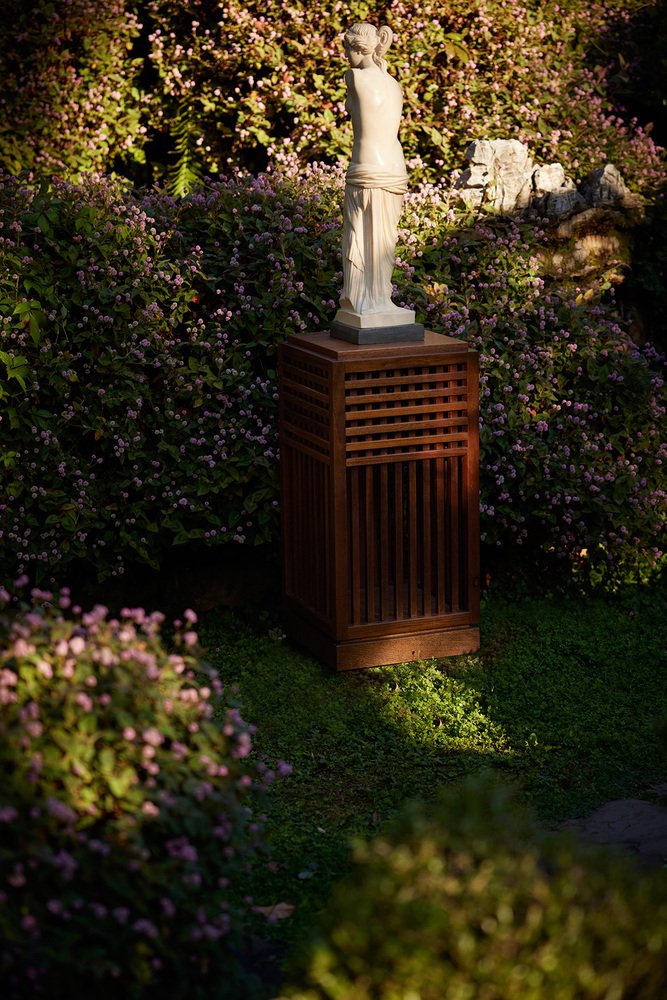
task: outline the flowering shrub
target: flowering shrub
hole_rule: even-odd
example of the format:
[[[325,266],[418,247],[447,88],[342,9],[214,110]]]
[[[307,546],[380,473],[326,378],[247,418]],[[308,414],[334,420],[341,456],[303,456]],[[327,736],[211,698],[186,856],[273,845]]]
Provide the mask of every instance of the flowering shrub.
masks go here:
[[[344,107],[342,35],[354,20],[389,22],[397,38],[391,53],[392,70],[404,86],[405,103],[401,137],[414,174],[423,171],[430,177],[459,168],[468,141],[477,136],[517,137],[547,160],[557,159],[576,175],[610,159],[642,189],[655,189],[664,175],[653,139],[612,100],[605,86],[620,66],[626,76],[632,73],[632,61],[620,63],[614,47],[608,56],[598,43],[612,24],[622,24],[628,32],[633,19],[646,5],[636,1],[599,0],[594,4],[479,1],[456,0],[445,7],[431,0],[421,4],[358,2],[333,6],[320,0],[306,5],[280,2],[243,4],[230,0],[211,18],[202,3],[196,10],[173,0],[152,0],[151,58],[164,85],[158,100],[160,110],[171,107],[170,119],[179,123],[190,161],[209,173],[244,160],[252,146],[279,157],[284,147],[297,150],[301,159],[349,158],[351,136]],[[221,90],[221,77],[230,83]]]
[[[64,567],[82,558],[105,576],[121,572],[129,560],[156,564],[163,549],[194,540],[265,540],[275,528],[275,380],[269,351],[253,350],[267,341],[272,345],[295,307],[274,269],[275,281],[244,293],[239,246],[254,235],[256,264],[267,277],[264,253],[268,250],[257,214],[251,211],[255,195],[232,183],[212,193],[206,252],[196,243],[203,198],[179,208],[169,199],[139,201],[108,180],[89,178],[78,188],[56,180],[48,191],[7,183],[0,192],[2,273],[0,291],[4,352],[8,360],[2,428],[5,487],[0,513],[4,557],[11,549],[33,576],[55,568],[65,580]],[[235,246],[228,239],[240,210],[252,225]],[[275,207],[276,238],[294,224]],[[260,296],[274,321],[261,330]],[[192,244],[176,228],[189,221]]]
[[[326,326],[336,310],[333,296],[339,287],[341,168],[295,166],[257,177],[236,174],[177,203],[163,194],[133,195],[103,179],[35,188],[7,179],[0,191],[0,313],[3,325],[3,467],[0,472],[6,498],[0,506],[0,563],[5,571],[66,580],[74,560],[85,560],[102,576],[119,573],[134,561],[156,564],[171,545],[272,542],[277,539],[276,347],[289,332]],[[665,394],[663,360],[652,345],[634,345],[620,325],[611,293],[584,295],[545,276],[541,255],[546,235],[538,227],[501,220],[471,220],[450,205],[447,187],[424,183],[409,194],[399,236],[396,301],[415,306],[430,328],[469,340],[480,351],[483,538],[506,558],[554,552],[606,574],[655,565],[664,546],[665,452]]]
[[[432,0],[421,4],[358,2],[334,6],[321,0],[305,5],[277,0],[248,4],[230,0],[213,13],[205,4],[185,4],[176,0],[151,0],[150,58],[162,85],[153,92],[153,129],[170,128],[180,158],[171,182],[181,192],[205,173],[218,173],[233,164],[262,164],[262,153],[280,159],[285,150],[298,152],[301,161],[350,157],[351,134],[344,106],[342,35],[355,20],[388,22],[397,37],[391,52],[392,72],[402,81],[405,99],[401,137],[415,177],[421,173],[431,177],[459,168],[468,142],[478,136],[515,137],[528,143],[545,161],[558,160],[576,176],[606,161],[615,162],[640,190],[656,190],[664,175],[659,153],[650,135],[615,102],[606,87],[619,68],[615,47],[606,55],[599,38],[620,22],[627,35],[633,19],[646,5],[636,1],[599,0],[593,4],[512,2],[456,0],[445,8]],[[620,66],[627,77],[634,64],[624,45],[625,60]]]
[[[496,547],[529,544],[533,559],[536,549],[566,557],[573,563],[584,558],[588,570],[611,579],[621,566],[643,572],[659,562],[664,550],[667,485],[667,445],[664,432],[667,409],[663,357],[653,344],[635,345],[619,322],[612,298],[557,286],[545,276],[541,254],[548,236],[534,225],[487,220],[438,244],[417,249],[412,263],[426,297],[425,310],[428,325],[446,334],[465,338],[480,351],[482,539]]]
[[[169,653],[160,637],[163,615],[129,608],[113,619],[101,605],[86,613],[72,607],[65,591],[58,601],[49,593],[33,590],[32,606],[7,614],[8,593],[0,591],[0,759],[3,779],[0,797],[0,972],[4,997],[73,997],[91,992],[105,996],[187,995],[213,997],[253,995],[239,956],[248,929],[251,901],[243,897],[246,868],[262,846],[261,826],[253,817],[253,803],[274,774],[250,759],[253,728],[246,724],[213,672],[196,660],[195,615],[187,611],[175,637],[175,652]]]
[[[656,1000],[667,991],[667,881],[662,872],[655,877],[641,876],[630,860],[609,853],[587,851],[564,835],[542,833],[509,789],[476,779],[443,791],[436,805],[412,802],[376,840],[356,843],[352,872],[334,891],[310,943],[293,962],[292,985],[281,993],[282,1000],[318,1000],[417,997],[426,1000],[454,997],[490,1000],[542,1000],[547,997],[576,997],[585,1000],[603,1000],[612,996],[625,1000]]]
[[[57,4],[41,1],[27,5],[20,0],[4,0],[0,36],[0,64],[4,84],[0,96],[0,166],[11,171],[29,170],[53,175],[135,166],[145,161],[143,146],[146,127],[140,122],[142,99],[136,85],[142,60],[131,51],[141,28],[132,5],[123,0],[62,0]]]
[[[528,143],[543,160],[560,160],[571,174],[580,175],[608,160],[616,163],[637,190],[655,191],[664,174],[652,136],[614,98],[619,79],[631,79],[642,54],[627,44],[634,22],[659,7],[657,0],[596,0],[592,3],[515,0],[454,0],[446,5],[426,0],[421,5],[354,0],[345,5],[316,0],[305,5],[294,0],[230,0],[216,5],[192,0],[152,0],[139,4],[126,0],[69,0],[57,9],[46,0],[24,12],[24,4],[12,0],[12,14],[0,30],[0,63],[7,86],[0,105],[12,129],[0,144],[0,163],[5,169],[32,168],[50,172],[122,169],[140,177],[163,177],[169,163],[172,190],[181,195],[206,175],[225,174],[232,165],[264,168],[268,155],[280,159],[285,149],[297,151],[302,162],[350,156],[351,132],[344,107],[342,33],[357,20],[388,22],[397,36],[390,62],[406,93],[402,139],[414,173],[433,177],[460,168],[467,143],[475,137],[516,137]]]

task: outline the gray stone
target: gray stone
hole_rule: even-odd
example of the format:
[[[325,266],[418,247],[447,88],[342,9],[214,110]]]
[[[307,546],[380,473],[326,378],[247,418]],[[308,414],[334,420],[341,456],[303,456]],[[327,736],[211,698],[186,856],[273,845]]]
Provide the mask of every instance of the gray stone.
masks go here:
[[[563,166],[559,162],[536,167],[532,175],[532,185],[533,201],[537,210],[551,218],[555,218],[572,214],[585,208],[586,202],[577,190],[576,186],[572,180],[566,176]]]
[[[582,213],[591,207],[627,211],[634,216],[641,216],[641,199],[630,191],[617,168],[612,163],[592,172],[578,188],[559,162],[535,166],[526,146],[517,140],[497,139],[492,140],[482,139],[470,143],[465,155],[467,166],[455,183],[454,190],[471,208],[484,206],[501,213],[509,213],[529,209],[553,219],[564,218]]]
[[[563,824],[563,828],[575,831],[587,842],[600,845],[615,846],[636,858],[640,866],[647,870],[663,868],[667,860],[667,804],[661,796],[662,801],[654,802],[631,798],[607,802],[582,819],[571,820]]]
[[[606,164],[604,167],[591,172],[581,185],[580,192],[588,204],[597,207],[608,205],[634,203],[637,199],[628,188],[617,168],[612,164]]]
[[[370,327],[358,328],[334,321],[330,327],[331,337],[355,344],[397,343],[407,341],[414,342],[420,342],[424,340],[424,326],[418,323],[406,324],[392,326]]]
[[[479,207],[483,203],[499,212],[509,212],[528,207],[532,196],[531,179],[534,165],[527,148],[517,140],[496,139],[492,140],[483,139],[472,142],[466,152],[466,160],[469,164],[455,184],[455,188],[463,200],[472,207]]]
[[[575,189],[575,185],[571,180],[567,178],[563,167],[559,162],[543,165],[535,168],[532,174],[532,183],[534,195],[538,197],[558,191]]]

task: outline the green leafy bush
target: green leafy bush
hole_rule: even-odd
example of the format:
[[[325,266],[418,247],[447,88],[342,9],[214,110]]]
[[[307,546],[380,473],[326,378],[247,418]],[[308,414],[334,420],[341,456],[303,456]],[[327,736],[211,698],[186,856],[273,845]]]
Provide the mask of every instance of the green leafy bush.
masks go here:
[[[667,882],[664,877],[641,877],[630,861],[609,854],[593,854],[560,835],[540,833],[508,788],[477,779],[446,790],[434,807],[418,802],[410,804],[385,832],[369,843],[357,842],[352,870],[325,907],[315,937],[294,964],[293,986],[282,991],[283,1000],[368,1000],[372,997],[394,1000],[417,997],[423,1000],[543,1000],[548,997],[576,997],[580,1000],[659,1000],[667,989]]]
[[[234,164],[263,170],[268,159],[296,154],[301,163],[350,157],[351,133],[345,110],[343,34],[354,21],[369,20],[389,24],[396,34],[389,61],[406,94],[402,139],[414,175],[434,177],[460,169],[468,142],[479,137],[515,137],[527,142],[544,161],[559,160],[577,177],[607,161],[615,162],[637,190],[654,193],[665,173],[647,122],[638,122],[620,103],[641,62],[643,49],[628,43],[635,21],[657,6],[657,0],[596,0],[592,3],[479,0],[454,0],[445,7],[434,0],[414,4],[352,0],[348,5],[290,0],[229,0],[215,5],[196,0],[69,0],[62,11],[49,0],[29,5],[11,0],[11,13],[0,27],[0,68],[6,83],[0,105],[6,131],[0,133],[0,167],[79,175],[85,169],[120,170],[141,181],[168,177],[172,192],[182,195],[205,177],[226,173]]]
[[[6,178],[0,189],[0,296],[4,373],[0,386],[3,501],[0,505],[0,565],[8,576],[26,571],[34,578],[69,582],[73,567],[87,564],[101,577],[118,574],[135,562],[156,566],[172,546],[276,543],[278,531],[277,504],[276,349],[291,332],[328,327],[341,279],[339,267],[342,169],[319,166],[260,175],[235,174],[178,202],[161,193],[135,194],[104,178],[89,178],[78,186],[59,181],[41,187]],[[646,574],[659,563],[663,549],[667,462],[663,360],[653,346],[633,344],[619,320],[611,291],[586,298],[546,277],[541,256],[546,236],[539,226],[484,218],[474,221],[450,204],[448,187],[423,183],[409,193],[400,233],[395,299],[414,307],[430,328],[467,340],[480,351],[482,523],[484,541],[517,564],[553,556],[611,580],[630,571]]]
[[[263,851],[262,825],[252,816],[259,794],[271,781],[274,773],[250,758],[253,728],[247,725],[214,672],[197,659],[196,615],[187,610],[170,651],[159,636],[164,615],[129,608],[113,619],[101,605],[86,613],[72,606],[66,591],[58,598],[34,589],[31,604],[17,607],[4,589],[0,593],[0,773],[0,976],[5,997],[141,996],[188,995],[207,998],[252,995],[252,971],[243,967],[242,954],[249,933],[251,900],[244,898],[247,866]]]
[[[520,561],[520,547],[553,554],[611,581],[619,572],[643,574],[659,563],[664,549],[667,454],[665,435],[667,405],[663,355],[652,343],[635,344],[620,320],[612,288],[590,287],[587,291],[562,285],[545,275],[544,261],[552,236],[540,225],[488,218],[437,241],[428,240],[422,212],[422,235],[411,262],[429,326],[451,336],[465,337],[480,353],[482,534],[491,547],[513,548]]]
[[[3,0],[3,16],[0,22],[0,67],[4,84],[0,98],[0,168],[13,172],[32,171],[41,174],[78,175],[88,170],[137,169],[145,160],[144,147],[146,127],[141,120],[143,99],[137,86],[142,60],[133,50],[141,27],[132,5],[122,0],[31,0]]]
[[[530,144],[540,159],[561,161],[576,177],[607,161],[615,162],[638,189],[654,193],[663,176],[660,153],[649,133],[614,101],[609,85],[619,71],[631,77],[639,54],[623,46],[623,63],[613,47],[607,54],[600,40],[613,24],[624,40],[645,3],[601,0],[592,4],[476,1],[456,0],[445,7],[432,0],[418,5],[354,0],[346,6],[317,1],[306,5],[282,0],[242,3],[231,0],[213,11],[205,4],[185,4],[177,0],[154,0],[149,6],[152,23],[149,58],[160,79],[152,94],[151,131],[168,133],[177,158],[170,175],[173,190],[182,193],[205,175],[224,172],[232,163],[263,167],[268,158],[297,155],[300,163],[350,158],[351,132],[345,111],[344,62],[341,38],[352,22],[367,20],[389,24],[396,35],[389,62],[404,91],[405,101],[401,137],[414,176],[435,177],[461,168],[466,145],[476,137],[515,137]]]
[[[296,152],[301,162],[350,158],[351,134],[345,110],[343,34],[356,20],[388,23],[396,34],[389,61],[406,95],[401,137],[414,174],[436,177],[461,167],[465,147],[476,136],[515,137],[529,143],[545,161],[558,159],[577,176],[605,162],[616,162],[637,188],[654,191],[663,176],[659,153],[650,135],[612,100],[608,83],[620,69],[631,78],[637,59],[617,60],[635,17],[646,5],[634,0],[604,0],[591,4],[478,1],[443,4],[428,0],[420,5],[353,0],[347,5],[332,5],[321,0],[307,4],[282,0],[242,3],[232,0],[216,8],[173,0],[151,0],[149,59],[160,81],[152,91],[151,133],[166,135],[177,160],[170,173],[173,190],[183,193],[206,174],[224,173],[232,164],[263,168],[267,158]],[[602,39],[613,24],[620,36],[612,56],[603,51]]]
[[[401,137],[413,174],[436,177],[460,168],[467,144],[475,137],[515,137],[527,142],[544,161],[559,160],[577,176],[608,160],[616,163],[638,189],[654,192],[663,177],[660,154],[650,135],[613,100],[609,83],[619,71],[631,78],[639,52],[603,47],[601,40],[615,25],[624,41],[634,20],[647,5],[636,0],[597,0],[593,4],[490,0],[455,0],[444,7],[433,0],[418,5],[355,0],[344,6],[317,0],[306,5],[290,0],[244,3],[230,0],[213,12],[203,2],[194,6],[174,0],[153,0],[149,7],[153,23],[149,56],[162,84],[152,92],[156,112],[151,129],[172,129],[179,144],[178,170],[191,170],[194,177],[225,170],[229,164],[262,165],[262,154],[277,157],[296,152],[301,162],[350,157],[351,137],[344,106],[342,35],[354,21],[387,22],[396,34],[389,61],[404,90],[405,103]],[[177,187],[193,178],[171,173]]]
[[[9,365],[3,387],[3,459],[7,502],[0,511],[5,559],[11,548],[34,577],[55,571],[62,583],[72,562],[85,561],[102,577],[121,572],[132,561],[156,565],[165,548],[193,541],[264,541],[275,529],[275,376],[271,358],[282,321],[295,306],[287,295],[279,303],[269,280],[262,292],[274,310],[274,324],[261,331],[261,313],[252,321],[254,298],[241,290],[242,270],[228,235],[236,225],[236,215],[251,195],[233,183],[210,195],[205,266],[194,223],[204,215],[196,200],[181,209],[169,199],[140,201],[106,178],[89,179],[80,186],[54,181],[52,188],[29,188],[9,181],[0,192],[2,272],[0,294],[4,346]],[[189,243],[176,228],[190,217]],[[251,215],[258,238],[261,223]],[[272,351],[256,350],[268,341]]]

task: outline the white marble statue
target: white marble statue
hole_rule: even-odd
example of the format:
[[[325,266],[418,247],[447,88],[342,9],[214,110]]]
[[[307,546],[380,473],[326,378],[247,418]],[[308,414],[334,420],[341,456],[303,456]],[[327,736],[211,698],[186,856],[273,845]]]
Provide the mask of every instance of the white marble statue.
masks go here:
[[[384,56],[392,41],[392,30],[386,26],[379,29],[368,23],[359,23],[352,26],[344,36],[344,50],[350,66],[345,75],[347,90],[346,107],[351,117],[354,137],[351,161],[346,177],[343,216],[343,269],[344,285],[335,323],[355,328],[374,327],[394,327],[414,323],[414,311],[397,307],[391,299],[397,228],[407,184],[407,172],[398,133],[403,103],[401,87],[388,73]]]

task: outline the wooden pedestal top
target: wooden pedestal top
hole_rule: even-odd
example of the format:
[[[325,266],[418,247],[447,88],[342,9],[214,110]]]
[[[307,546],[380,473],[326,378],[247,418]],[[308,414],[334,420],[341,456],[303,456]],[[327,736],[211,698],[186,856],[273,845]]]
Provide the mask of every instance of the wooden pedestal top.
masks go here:
[[[364,344],[355,344],[335,338],[327,331],[292,335],[288,339],[288,344],[308,350],[335,361],[398,360],[424,355],[460,354],[471,350],[465,341],[457,339],[426,330],[423,341],[412,341]]]

